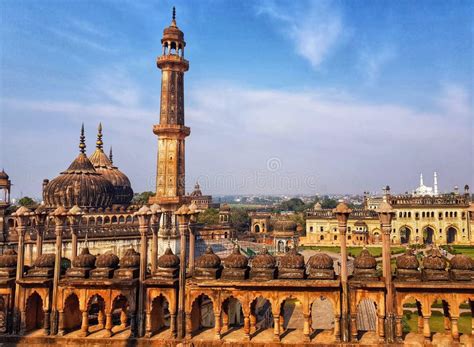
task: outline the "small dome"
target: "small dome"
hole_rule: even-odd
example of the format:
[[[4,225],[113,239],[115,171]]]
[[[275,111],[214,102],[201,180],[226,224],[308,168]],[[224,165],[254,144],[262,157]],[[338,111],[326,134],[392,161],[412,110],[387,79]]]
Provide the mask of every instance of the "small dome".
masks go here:
[[[419,266],[419,262],[417,258],[414,254],[412,250],[408,249],[407,248],[406,253],[396,258],[396,266],[398,269],[417,270]]]
[[[133,247],[126,251],[124,255],[120,260],[120,267],[123,268],[128,268],[139,267],[140,265],[140,253],[136,252]]]
[[[273,230],[277,232],[279,231],[288,232],[288,231],[295,232],[297,229],[297,223],[293,222],[295,221],[287,220],[279,220],[275,222]]]
[[[281,268],[294,269],[300,269],[305,267],[305,265],[304,256],[297,252],[296,247],[292,247],[283,257],[282,255],[280,262],[280,266]]]
[[[201,197],[203,195],[201,190],[200,189],[200,185],[197,183],[196,182],[194,189],[194,190],[190,195],[190,196],[195,197]]]
[[[322,206],[320,202],[318,202],[314,205],[313,209],[316,210],[322,210]]]
[[[450,261],[451,267],[452,269],[461,270],[474,270],[474,262],[472,258],[466,255],[460,254],[453,256]]]
[[[233,249],[232,253],[225,259],[224,260],[224,266],[228,268],[241,269],[245,269],[248,265],[248,260],[246,256],[241,253],[240,248],[241,247],[235,246]]]
[[[213,251],[212,247],[209,246],[206,250],[204,254],[199,257],[196,261],[196,267],[201,268],[219,268],[221,264],[221,260],[219,256],[216,255]]]
[[[328,255],[324,253],[320,252],[319,252],[310,257],[308,263],[309,267],[313,269],[333,269],[334,263],[333,259]]]
[[[15,250],[13,249],[8,249],[1,255],[0,256],[0,268],[7,268],[16,267],[17,261],[17,254]]]
[[[42,268],[54,268],[55,262],[55,254],[49,253],[51,254],[43,254],[41,255],[35,260],[34,265],[35,267]]]
[[[176,20],[176,11],[174,6],[173,8],[173,12],[171,25],[168,27],[164,29],[163,34],[162,43],[166,42],[167,41],[178,41],[185,45],[184,40],[184,35],[182,31],[177,27]]]
[[[158,267],[163,268],[175,268],[179,267],[180,261],[179,257],[173,253],[170,247],[168,247],[165,251],[165,253],[159,257],[157,261]]]
[[[429,253],[423,260],[423,265],[424,269],[437,270],[445,270],[447,265],[447,261],[446,260],[442,255],[439,249],[433,248]]]
[[[114,196],[114,189],[111,183],[98,172],[94,168],[92,164],[85,154],[85,148],[83,128],[81,128],[81,134],[80,153],[66,171],[61,172],[59,176],[50,181],[44,188],[43,192],[43,196],[46,206],[50,207],[63,206],[67,208],[77,205],[80,207],[106,207],[112,204]]]
[[[375,269],[377,265],[377,263],[375,257],[371,255],[369,251],[367,249],[363,249],[359,255],[355,258],[354,263],[355,268],[362,269]]]
[[[83,268],[93,268],[95,264],[96,260],[96,258],[94,255],[90,254],[89,250],[87,247],[83,247],[85,248],[82,248],[81,254],[75,258],[72,262],[72,263],[74,267]]]
[[[252,263],[252,268],[257,268],[261,269],[270,268],[275,268],[276,264],[276,261],[274,257],[270,254],[269,253],[267,248],[263,248],[260,254],[259,254],[253,258]]]
[[[95,264],[97,268],[117,268],[119,263],[119,258],[114,254],[110,252],[97,256],[96,260],[96,264]]]
[[[0,179],[7,180],[9,179],[9,176],[8,175],[4,170],[3,168],[2,171],[0,173]]]

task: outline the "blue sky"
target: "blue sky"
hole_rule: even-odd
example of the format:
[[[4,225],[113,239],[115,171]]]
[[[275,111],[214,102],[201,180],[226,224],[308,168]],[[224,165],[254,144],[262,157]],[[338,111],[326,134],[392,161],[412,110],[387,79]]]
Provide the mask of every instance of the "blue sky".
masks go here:
[[[449,190],[455,185],[474,184],[473,132],[473,4],[469,1],[167,1],[1,1],[0,84],[1,138],[0,165],[9,173],[14,184],[13,196],[27,195],[40,196],[42,178],[52,178],[65,169],[76,155],[80,124],[85,121],[88,150],[92,154],[97,124],[103,122],[105,146],[113,145],[116,164],[129,176],[136,191],[154,190],[157,142],[150,128],[158,121],[160,73],[155,64],[163,28],[169,25],[172,5],[176,5],[178,26],[184,31],[187,44],[185,53],[191,67],[185,78],[186,120],[193,130],[187,141],[187,185],[190,190],[198,179],[205,191],[213,194],[284,193],[359,193],[366,190],[377,191],[388,183],[397,193],[414,189],[421,171],[430,185],[433,171],[438,171],[441,190]]]

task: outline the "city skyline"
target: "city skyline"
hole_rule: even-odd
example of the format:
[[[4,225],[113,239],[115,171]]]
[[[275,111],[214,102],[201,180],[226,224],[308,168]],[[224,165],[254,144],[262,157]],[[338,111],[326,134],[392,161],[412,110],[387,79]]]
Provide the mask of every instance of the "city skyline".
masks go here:
[[[388,183],[395,192],[410,191],[416,187],[418,173],[439,172],[441,191],[449,191],[455,185],[473,184],[473,164],[472,91],[469,84],[472,73],[472,53],[469,3],[460,3],[455,7],[440,3],[397,4],[386,2],[363,8],[349,2],[304,2],[297,5],[269,1],[242,4],[218,2],[194,4],[177,2],[177,20],[188,42],[186,57],[190,62],[190,70],[186,77],[186,121],[192,129],[187,148],[187,191],[191,192],[195,181],[199,181],[204,191],[211,194],[271,194],[356,193],[379,190]],[[65,169],[76,155],[80,124],[85,121],[88,155],[93,152],[98,122],[103,122],[105,147],[114,146],[115,162],[130,178],[135,191],[155,190],[156,139],[151,130],[159,114],[160,73],[154,62],[161,49],[159,40],[164,26],[169,24],[171,4],[95,3],[93,7],[83,2],[65,6],[59,2],[41,3],[3,2],[1,81],[2,141],[1,163],[14,183],[13,197],[24,195],[40,196],[42,178],[52,178]]]

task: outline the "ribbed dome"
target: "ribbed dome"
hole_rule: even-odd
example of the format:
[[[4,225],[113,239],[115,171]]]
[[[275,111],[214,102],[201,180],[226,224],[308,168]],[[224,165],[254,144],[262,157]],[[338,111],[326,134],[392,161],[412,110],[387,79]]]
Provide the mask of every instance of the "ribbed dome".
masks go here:
[[[304,268],[305,264],[304,260],[304,256],[297,252],[296,247],[292,247],[283,257],[282,255],[280,262],[280,266],[281,268],[292,269],[300,269]]]
[[[163,268],[175,268],[179,267],[180,261],[179,257],[172,252],[171,248],[168,247],[165,251],[165,253],[159,257],[157,261],[158,267]]]
[[[7,268],[16,267],[17,261],[17,254],[15,250],[13,249],[8,249],[1,255],[0,256],[0,268]]]
[[[221,264],[221,260],[220,257],[215,254],[210,246],[206,249],[206,250],[204,254],[199,257],[196,261],[195,265],[199,268],[219,268]]]
[[[173,6],[173,11],[172,22],[170,26],[164,29],[162,43],[168,41],[182,41],[184,45],[184,35],[182,31],[177,27],[176,22],[176,12],[174,7]]]
[[[334,262],[332,258],[328,255],[324,253],[317,253],[315,254],[309,258],[308,263],[309,267],[313,269],[333,269]]]
[[[274,257],[270,254],[269,253],[267,248],[263,248],[260,254],[259,254],[253,258],[252,263],[252,268],[261,269],[268,269],[275,268],[276,264],[276,261]]]
[[[35,260],[34,265],[35,267],[44,268],[54,268],[55,260],[55,254],[51,254],[53,253],[49,254],[43,254],[41,255]]]
[[[396,266],[398,269],[417,270],[419,266],[419,262],[417,258],[414,254],[412,250],[408,249],[407,249],[405,254],[402,255],[396,258]]]
[[[248,260],[246,256],[241,253],[240,248],[241,247],[235,246],[233,249],[232,253],[225,259],[224,260],[224,266],[228,268],[241,269],[245,269],[248,265]]]
[[[109,252],[98,256],[95,264],[97,268],[113,268],[113,269],[117,268],[117,267],[119,263],[119,258],[114,254]]]
[[[430,251],[428,256],[426,256],[423,260],[423,265],[424,269],[437,270],[445,270],[447,265],[447,261],[446,260],[438,249],[435,248]]]
[[[92,164],[85,154],[85,148],[83,128],[81,130],[81,139],[80,148],[81,152],[78,156],[71,164],[67,170],[60,173],[60,175],[49,182],[44,189],[43,196],[46,206],[51,207],[62,206],[68,208],[77,205],[82,208],[87,207],[106,207],[111,205],[114,197],[114,189],[111,183],[99,173],[94,168]]]
[[[89,249],[85,246],[82,250],[80,255],[75,258],[72,262],[72,263],[74,267],[83,268],[93,268],[95,264],[96,260],[96,258],[94,255],[90,254]]]
[[[377,265],[377,263],[375,257],[371,255],[369,251],[367,249],[363,249],[359,255],[355,258],[354,263],[354,267],[360,269],[375,269]]]
[[[140,265],[140,253],[136,252],[133,248],[131,248],[126,251],[124,255],[120,260],[120,267],[123,268],[128,268],[139,267]]]
[[[461,270],[474,270],[474,260],[470,257],[466,255],[460,254],[453,256],[450,261],[451,267],[452,269]]]
[[[114,190],[114,195],[113,204],[129,204],[133,197],[133,192],[130,181],[126,175],[120,171],[117,167],[113,165],[112,158],[112,150],[111,148],[109,157],[103,152],[102,131],[102,126],[100,123],[99,125],[96,145],[96,149],[89,159],[97,172],[101,173],[113,186]]]

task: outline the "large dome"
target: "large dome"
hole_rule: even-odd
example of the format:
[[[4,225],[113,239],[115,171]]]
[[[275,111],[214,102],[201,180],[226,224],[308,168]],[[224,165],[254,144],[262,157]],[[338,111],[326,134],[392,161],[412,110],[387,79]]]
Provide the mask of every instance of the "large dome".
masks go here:
[[[96,145],[96,149],[89,159],[97,172],[101,173],[103,177],[107,179],[113,186],[114,192],[113,204],[129,204],[133,197],[133,192],[130,181],[126,175],[113,165],[112,158],[112,150],[111,148],[109,157],[103,152],[102,131],[102,125],[99,124],[97,140]]]
[[[62,206],[68,208],[78,204],[81,208],[88,207],[107,207],[111,205],[114,197],[114,189],[111,183],[98,172],[94,168],[92,164],[85,154],[84,129],[82,126],[79,149],[80,147],[80,152],[76,159],[72,162],[68,169],[55,178],[46,185],[43,191],[43,198],[47,207],[53,207]]]

